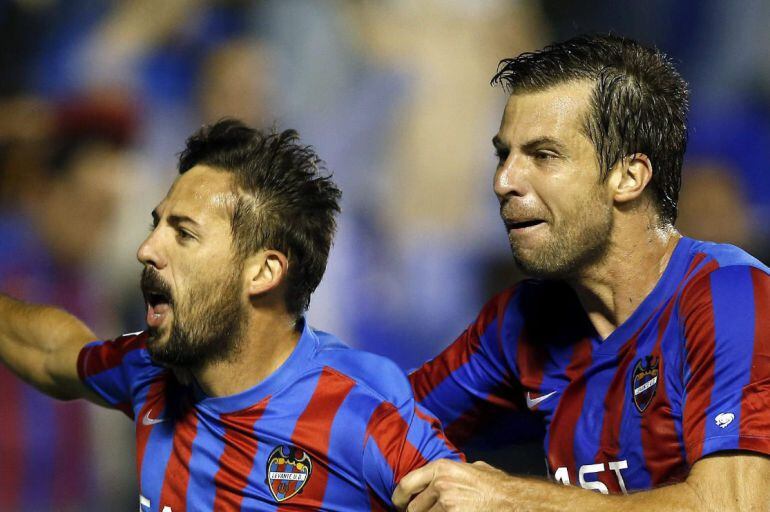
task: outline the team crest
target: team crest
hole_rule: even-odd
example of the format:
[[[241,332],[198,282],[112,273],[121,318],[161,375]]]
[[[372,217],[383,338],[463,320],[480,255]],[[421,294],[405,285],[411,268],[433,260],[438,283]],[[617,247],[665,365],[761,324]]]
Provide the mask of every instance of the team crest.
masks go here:
[[[645,358],[638,360],[634,368],[632,380],[632,391],[634,404],[639,412],[642,413],[647,409],[655,396],[659,377],[659,362],[657,357],[647,356]]]
[[[309,455],[299,447],[279,445],[269,455],[266,468],[267,476],[266,482],[274,499],[278,502],[285,501],[300,493],[311,476],[312,470],[312,462]]]

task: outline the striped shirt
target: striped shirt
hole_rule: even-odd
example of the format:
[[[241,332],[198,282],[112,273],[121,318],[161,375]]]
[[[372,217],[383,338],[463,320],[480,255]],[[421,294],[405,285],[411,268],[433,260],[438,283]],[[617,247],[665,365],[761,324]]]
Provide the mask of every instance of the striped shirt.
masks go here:
[[[141,511],[176,512],[187,510],[247,511],[302,510],[383,510],[391,507],[390,496],[401,476],[437,458],[462,459],[462,455],[447,442],[436,419],[415,403],[406,377],[400,369],[384,358],[348,348],[331,335],[304,326],[298,345],[283,365],[260,384],[237,395],[222,397],[208,397],[196,386],[181,386],[171,371],[153,363],[145,347],[147,333],[129,334],[112,341],[91,343],[82,350],[78,363],[79,374],[87,386],[135,421]]]
[[[549,474],[557,481],[607,493],[640,490],[684,480],[694,462],[711,453],[728,450],[746,450],[770,455],[770,269],[736,247],[683,238],[679,241],[667,267],[654,289],[623,324],[604,340],[598,336],[573,291],[564,282],[527,280],[491,299],[474,322],[447,350],[409,376],[417,399],[442,421],[450,440],[461,446],[503,411],[513,413],[506,441],[516,442],[525,423],[535,418],[541,424]]]

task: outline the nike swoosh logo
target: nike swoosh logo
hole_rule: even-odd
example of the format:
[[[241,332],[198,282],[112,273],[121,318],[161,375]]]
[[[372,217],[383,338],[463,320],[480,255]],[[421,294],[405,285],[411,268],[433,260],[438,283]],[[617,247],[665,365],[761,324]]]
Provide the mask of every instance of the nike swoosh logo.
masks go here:
[[[529,392],[527,392],[526,398],[527,408],[532,409],[542,402],[544,401],[556,393],[556,391],[552,391],[552,392],[542,396],[532,399]]]
[[[150,412],[152,411],[148,411],[142,419],[142,424],[146,426],[154,425],[162,422],[167,421],[167,418],[151,418],[150,416]]]

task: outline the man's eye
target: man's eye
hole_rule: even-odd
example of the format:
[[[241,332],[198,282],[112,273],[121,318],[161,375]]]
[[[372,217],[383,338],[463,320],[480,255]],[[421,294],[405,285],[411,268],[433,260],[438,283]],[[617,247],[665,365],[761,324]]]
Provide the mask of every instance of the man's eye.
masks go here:
[[[536,151],[534,155],[535,159],[540,160],[549,160],[557,157],[556,156],[555,154],[549,151],[544,151],[540,150],[542,151]]]
[[[184,239],[190,239],[194,238],[190,232],[182,228],[181,228],[177,230],[179,238]]]

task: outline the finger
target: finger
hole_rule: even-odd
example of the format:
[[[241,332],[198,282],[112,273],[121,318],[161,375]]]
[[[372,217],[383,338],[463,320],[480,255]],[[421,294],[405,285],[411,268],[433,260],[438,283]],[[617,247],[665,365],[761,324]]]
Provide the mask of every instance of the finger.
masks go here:
[[[415,496],[409,503],[407,508],[407,512],[425,512],[433,509],[437,506],[438,498],[439,498],[438,494],[432,486],[428,486],[427,488]]]
[[[434,475],[434,467],[435,463],[430,463],[409,473],[403,477],[394,491],[391,499],[394,505],[401,510],[405,510],[412,497],[426,488],[432,482]]]

